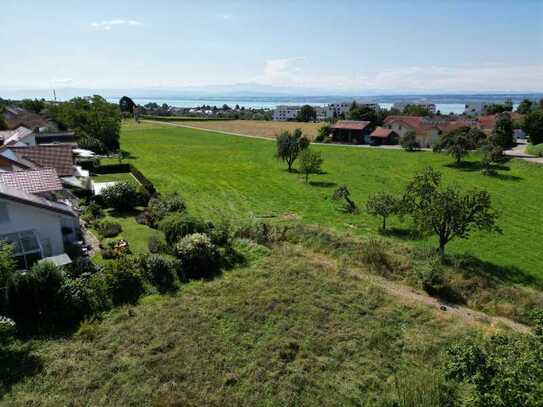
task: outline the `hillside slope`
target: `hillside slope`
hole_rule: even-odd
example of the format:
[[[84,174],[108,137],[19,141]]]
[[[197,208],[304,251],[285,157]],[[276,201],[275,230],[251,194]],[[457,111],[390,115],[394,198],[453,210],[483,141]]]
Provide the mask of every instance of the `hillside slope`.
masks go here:
[[[403,305],[368,280],[361,280],[349,271],[312,258],[310,253],[292,245],[281,245],[273,248],[268,256],[254,266],[233,270],[212,281],[191,283],[172,297],[146,297],[139,306],[118,309],[102,321],[85,324],[73,339],[42,342],[36,348],[45,369],[15,385],[3,401],[7,405],[195,405],[354,405],[391,402],[400,391],[416,390],[435,402],[443,392],[433,368],[438,365],[440,352],[446,344],[474,329],[457,320],[414,306]]]

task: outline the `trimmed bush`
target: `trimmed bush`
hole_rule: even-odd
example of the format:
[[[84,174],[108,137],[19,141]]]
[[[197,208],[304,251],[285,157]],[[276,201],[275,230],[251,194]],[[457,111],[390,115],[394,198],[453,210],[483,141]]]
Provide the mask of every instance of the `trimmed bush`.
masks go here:
[[[108,291],[114,305],[119,305],[129,303],[136,303],[139,298],[144,292],[144,281],[142,272],[138,266],[138,262],[134,258],[127,256],[123,256],[118,259],[108,264],[103,271]]]
[[[105,206],[120,211],[131,210],[139,203],[139,197],[134,186],[130,183],[124,182],[119,182],[104,189],[101,195]]]
[[[211,241],[207,235],[200,233],[194,233],[184,237],[176,244],[175,249],[176,256],[181,260],[184,272],[188,278],[193,279],[209,278],[216,274],[220,271],[221,257],[217,248]]]
[[[188,215],[170,214],[163,219],[159,224],[159,229],[164,232],[165,238],[167,243],[172,246],[185,236],[194,233],[206,233],[213,225]]]
[[[115,237],[121,233],[122,232],[122,228],[121,224],[114,222],[104,221],[100,223],[99,223],[96,228],[101,237],[106,238],[110,238]]]
[[[181,273],[181,266],[179,260],[170,260],[160,255],[153,254],[144,258],[142,264],[147,279],[162,293],[174,291],[177,287],[178,283],[178,273]]]

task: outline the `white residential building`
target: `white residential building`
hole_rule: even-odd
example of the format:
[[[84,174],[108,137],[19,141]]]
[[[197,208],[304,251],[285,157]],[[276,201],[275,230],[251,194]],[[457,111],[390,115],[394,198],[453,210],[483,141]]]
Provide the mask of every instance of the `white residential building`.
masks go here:
[[[325,108],[325,117],[331,119],[339,116],[343,114],[344,115],[349,111],[354,101],[360,107],[367,107],[377,111],[381,108],[378,103],[362,102],[353,100],[353,101],[347,101],[332,103],[328,104]]]
[[[397,109],[401,112],[403,112],[405,108],[409,105],[414,106],[412,105],[418,106],[427,110],[431,113],[434,114],[436,113],[436,106],[434,103],[418,101],[419,102],[404,102],[394,103],[392,107],[393,109]]]
[[[12,244],[15,258],[20,269],[27,269],[34,263],[42,258],[64,254],[64,244],[78,240],[80,234],[79,229],[79,217],[69,206],[56,202],[0,184],[0,240]]]
[[[485,107],[486,103],[480,102],[473,102],[469,103],[466,103],[465,106],[464,110],[464,114],[469,115],[485,115],[486,113],[486,109]]]
[[[298,105],[278,105],[275,109],[273,115],[273,120],[280,121],[295,120],[298,114],[302,107]]]

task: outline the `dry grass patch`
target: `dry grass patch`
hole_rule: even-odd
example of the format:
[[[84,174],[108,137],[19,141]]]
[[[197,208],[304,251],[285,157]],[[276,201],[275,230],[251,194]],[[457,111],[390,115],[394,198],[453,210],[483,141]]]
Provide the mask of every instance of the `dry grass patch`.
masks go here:
[[[304,133],[311,139],[315,138],[322,123],[283,122],[275,121],[234,120],[232,121],[188,121],[175,124],[185,125],[203,129],[215,130],[263,137],[273,138],[282,131],[292,131],[297,128],[301,128]]]

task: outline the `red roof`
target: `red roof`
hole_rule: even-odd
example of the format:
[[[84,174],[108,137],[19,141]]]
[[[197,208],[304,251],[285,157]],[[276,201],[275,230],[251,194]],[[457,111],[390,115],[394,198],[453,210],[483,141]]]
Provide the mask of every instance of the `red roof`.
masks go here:
[[[381,127],[377,127],[371,134],[370,137],[383,138],[387,138],[394,132],[393,130]]]
[[[27,147],[10,147],[18,157],[31,162],[42,168],[55,168],[55,169],[59,177],[72,176],[74,172],[74,164],[73,159],[72,146],[59,144],[60,145],[43,145]]]
[[[330,127],[333,129],[357,130],[363,130],[371,123],[368,121],[364,121],[344,120],[340,120],[332,126]]]
[[[0,183],[12,188],[28,193],[36,194],[38,193],[62,190],[62,184],[54,168],[47,168],[45,169],[32,170],[9,172],[4,172],[0,173]]]

